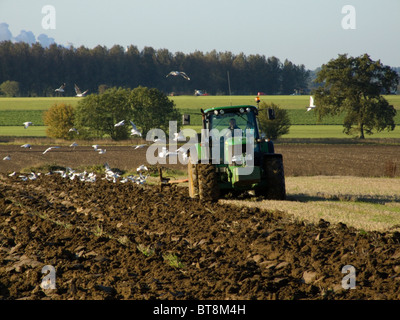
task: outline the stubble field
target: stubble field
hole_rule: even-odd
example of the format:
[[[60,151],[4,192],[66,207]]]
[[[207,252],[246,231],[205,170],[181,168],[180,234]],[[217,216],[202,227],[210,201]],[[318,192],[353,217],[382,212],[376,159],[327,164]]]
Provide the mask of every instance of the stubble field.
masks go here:
[[[105,163],[128,174],[136,171],[137,166],[145,163],[145,149],[136,150],[131,146],[109,145],[105,154],[97,154],[90,145],[71,148],[67,145],[43,154],[48,145],[35,145],[30,149],[23,149],[17,144],[5,144],[0,146],[1,155],[10,154],[12,159],[0,162],[0,299],[83,299],[131,299],[204,300],[227,299],[289,300],[294,299],[399,299],[400,275],[400,235],[395,225],[383,231],[361,229],[325,216],[307,220],[308,207],[301,206],[320,200],[361,206],[365,203],[398,205],[400,200],[393,189],[399,186],[399,145],[365,144],[344,145],[332,144],[276,144],[276,152],[283,153],[288,193],[288,203],[305,210],[303,219],[263,200],[244,197],[240,203],[227,199],[214,203],[201,203],[188,197],[185,185],[159,188],[156,177],[148,184],[116,183],[102,179],[99,173],[96,182],[83,182],[76,179],[61,178],[59,174],[45,175],[49,168],[70,167],[78,171],[102,167]],[[367,187],[357,187],[363,179],[378,179],[389,184],[389,189],[367,194],[362,192]],[[53,266],[55,271],[55,289],[45,289],[41,287],[44,276],[41,271],[44,266]],[[356,289],[346,289],[342,281],[347,274],[341,272],[344,266],[353,266],[356,271]],[[174,179],[184,176],[185,165],[163,165]],[[319,190],[318,183],[332,184],[334,178],[341,179],[344,188]],[[36,180],[23,181],[19,176],[21,169],[26,176],[31,170],[43,172]],[[344,185],[354,179],[354,187]],[[14,171],[19,172],[11,178],[8,174]]]

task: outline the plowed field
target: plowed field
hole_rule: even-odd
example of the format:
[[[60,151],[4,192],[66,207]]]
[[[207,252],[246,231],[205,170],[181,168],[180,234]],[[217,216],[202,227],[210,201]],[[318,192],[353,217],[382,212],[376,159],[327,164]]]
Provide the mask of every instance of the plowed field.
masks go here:
[[[265,211],[255,208],[239,208],[218,203],[201,203],[188,197],[187,188],[175,186],[163,188],[162,193],[158,186],[115,183],[100,179],[95,182],[84,182],[62,178],[58,175],[41,175],[37,180],[23,181],[16,176],[10,177],[5,174],[18,169],[13,161],[3,161],[0,179],[0,299],[83,299],[181,299],[239,299],[280,300],[303,299],[400,299],[400,233],[361,232],[342,224],[331,225],[323,220],[316,224],[297,222],[283,213]],[[53,162],[74,167],[79,159],[90,162],[89,149],[82,156],[75,152],[59,150],[47,154]],[[110,166],[135,169],[144,159],[135,160],[113,155],[111,148],[99,162],[108,162]],[[54,289],[43,289],[41,285],[46,275],[41,272],[45,265],[55,269]],[[44,155],[38,152],[36,160],[31,154],[30,158],[38,165]],[[289,172],[295,169],[293,160],[289,160],[285,168]],[[19,146],[12,156],[17,159],[16,153],[25,154],[34,150],[21,151]],[[352,266],[355,274],[341,271],[346,266]],[[32,165],[25,160],[20,167]],[[394,147],[393,154],[399,150]]]

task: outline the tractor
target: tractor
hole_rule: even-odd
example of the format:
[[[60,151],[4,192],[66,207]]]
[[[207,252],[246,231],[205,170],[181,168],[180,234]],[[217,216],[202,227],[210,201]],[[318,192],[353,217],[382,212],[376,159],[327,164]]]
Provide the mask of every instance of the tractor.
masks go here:
[[[216,201],[224,195],[231,194],[238,194],[250,191],[267,199],[284,200],[286,196],[284,172],[282,155],[274,153],[274,145],[272,141],[262,136],[258,122],[258,107],[250,105],[241,105],[237,106],[223,106],[209,108],[205,110],[201,109],[202,119],[202,129],[194,148],[189,151],[188,158],[188,174],[189,194],[190,198],[197,198],[204,201]],[[273,109],[268,109],[268,118],[274,120],[275,116]]]

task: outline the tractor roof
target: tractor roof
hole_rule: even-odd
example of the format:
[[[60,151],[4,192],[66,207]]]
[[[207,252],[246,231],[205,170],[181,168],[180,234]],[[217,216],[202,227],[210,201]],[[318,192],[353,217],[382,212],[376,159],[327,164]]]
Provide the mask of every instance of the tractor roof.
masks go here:
[[[229,109],[233,111],[237,109],[244,108],[252,108],[257,109],[257,107],[252,105],[239,105],[235,106],[222,106],[207,108],[209,109],[204,110],[204,113],[213,112],[211,111],[225,109]]]

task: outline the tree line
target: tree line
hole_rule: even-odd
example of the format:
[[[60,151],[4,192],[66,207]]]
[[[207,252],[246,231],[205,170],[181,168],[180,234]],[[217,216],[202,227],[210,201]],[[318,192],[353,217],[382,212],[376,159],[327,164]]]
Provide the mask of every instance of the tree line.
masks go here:
[[[87,90],[91,93],[98,93],[110,87],[135,88],[139,86],[155,88],[167,94],[194,94],[194,90],[202,90],[210,94],[256,94],[261,91],[267,94],[289,94],[308,91],[310,72],[304,65],[296,65],[287,60],[283,62],[273,56],[268,58],[259,54],[246,55],[242,53],[222,52],[213,51],[204,53],[200,51],[186,54],[181,52],[172,53],[167,49],[156,49],[147,46],[140,50],[134,45],[125,48],[117,44],[110,48],[99,45],[92,49],[82,46],[68,48],[55,44],[45,48],[38,43],[32,45],[21,42],[1,41],[0,46],[0,84],[8,81],[18,84],[18,96],[54,96],[61,94],[54,90],[66,82],[64,96],[75,96],[74,84],[78,85],[82,91]],[[189,76],[190,80],[177,76],[166,77],[172,70],[183,71]]]

